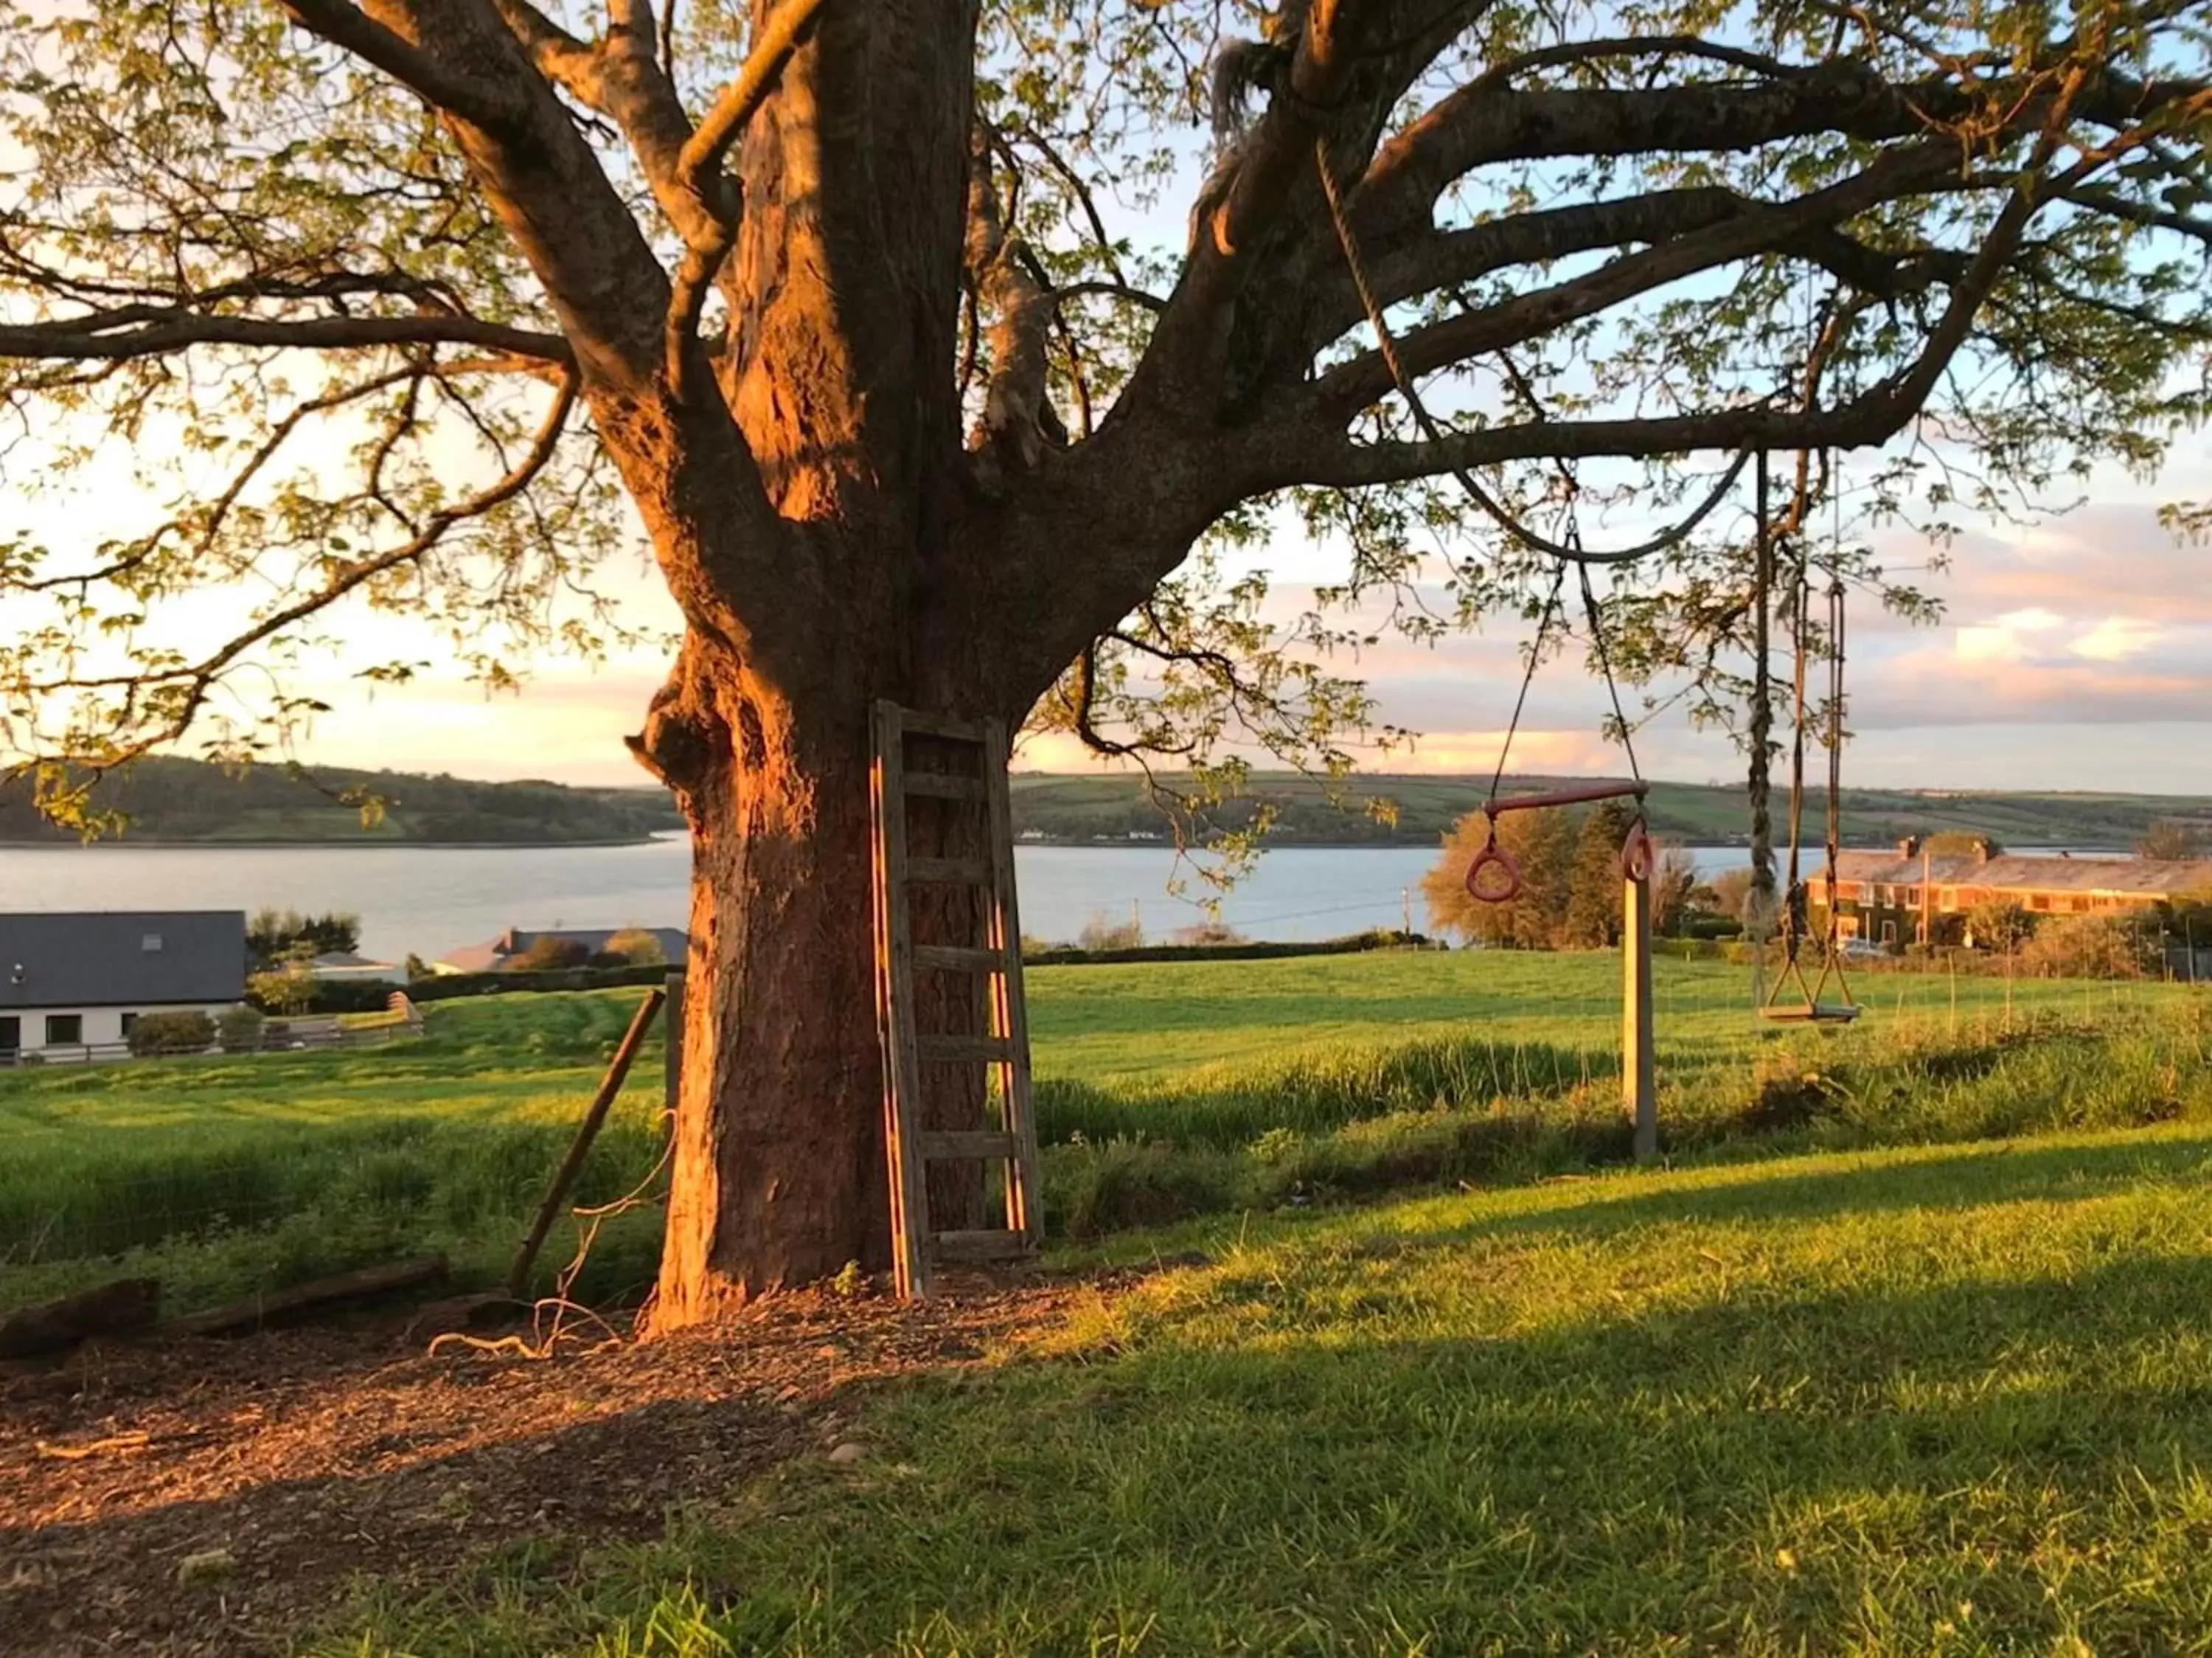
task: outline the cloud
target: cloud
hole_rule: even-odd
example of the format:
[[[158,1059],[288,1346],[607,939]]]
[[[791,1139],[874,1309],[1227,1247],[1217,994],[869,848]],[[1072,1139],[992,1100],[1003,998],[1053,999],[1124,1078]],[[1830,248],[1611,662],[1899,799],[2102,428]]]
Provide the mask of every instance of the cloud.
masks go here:
[[[1954,635],[1955,653],[1961,661],[1976,661],[2020,660],[2031,654],[2026,635],[2045,632],[2063,625],[2064,619],[2046,609],[2031,608],[2004,613],[1986,625],[1958,627]]]
[[[2150,649],[2166,637],[2163,630],[2149,623],[2123,616],[2110,616],[2067,646],[2072,655],[2091,661],[2116,662],[2129,660]]]

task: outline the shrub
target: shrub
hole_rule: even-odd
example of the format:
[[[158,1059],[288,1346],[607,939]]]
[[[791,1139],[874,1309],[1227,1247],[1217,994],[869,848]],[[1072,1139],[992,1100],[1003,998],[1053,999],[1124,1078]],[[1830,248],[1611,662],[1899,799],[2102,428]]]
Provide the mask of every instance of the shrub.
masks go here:
[[[142,1014],[135,1020],[126,1041],[131,1052],[136,1056],[202,1052],[216,1041],[217,1029],[215,1021],[204,1012],[191,1010]]]
[[[2081,915],[2055,917],[2043,925],[2018,954],[2018,964],[2024,972],[2048,976],[2123,978],[2141,977],[2157,965],[2160,957],[2146,930],[2119,917]]]
[[[641,928],[630,928],[617,931],[607,942],[603,954],[614,959],[605,966],[640,966],[666,965],[666,954],[659,940],[652,931]]]
[[[547,935],[533,941],[526,948],[507,958],[501,965],[503,971],[534,972],[581,967],[590,964],[592,953],[587,946],[577,941]]]
[[[1142,925],[1133,917],[1126,922],[1115,922],[1103,910],[1093,912],[1079,935],[1077,943],[1085,951],[1117,950],[1139,948],[1143,942]]]
[[[254,1006],[268,1013],[302,1014],[312,1009],[317,994],[317,982],[304,963],[295,960],[278,969],[252,974],[247,980],[246,1000]]]
[[[2018,949],[2027,943],[2035,931],[2035,917],[2018,902],[1992,898],[1972,905],[1966,914],[1966,930],[1968,941],[1974,948],[2005,953]]]
[[[264,1029],[268,1021],[258,1009],[247,1005],[240,1005],[225,1011],[217,1021],[217,1035],[223,1051],[228,1053],[257,1051],[261,1045]]]

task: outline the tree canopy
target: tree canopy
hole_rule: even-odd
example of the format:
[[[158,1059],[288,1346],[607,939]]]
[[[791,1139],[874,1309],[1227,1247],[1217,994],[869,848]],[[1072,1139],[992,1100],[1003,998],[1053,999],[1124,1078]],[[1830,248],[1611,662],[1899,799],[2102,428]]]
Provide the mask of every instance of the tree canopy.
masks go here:
[[[2097,459],[2151,465],[2174,423],[2202,414],[2207,326],[2206,29],[2191,9],[2160,3],[1668,3],[1653,7],[1338,0],[1273,10],[1206,0],[605,4],[67,0],[15,9],[0,59],[0,113],[13,155],[0,196],[0,379],[30,463],[53,476],[131,456],[147,521],[94,547],[19,533],[0,560],[14,636],[0,660],[15,758],[108,759],[192,737],[234,752],[268,746],[316,711],[292,678],[365,607],[426,619],[493,685],[549,643],[588,655],[632,634],[600,578],[637,527],[627,492],[680,514],[684,488],[710,489],[743,531],[726,553],[659,556],[685,622],[742,636],[755,652],[825,650],[838,607],[787,527],[833,504],[789,497],[747,408],[831,334],[800,314],[828,290],[785,285],[786,323],[760,308],[793,223],[769,202],[746,218],[735,156],[797,122],[775,95],[793,53],[908,137],[907,218],[841,226],[830,177],[819,259],[879,259],[903,293],[831,295],[840,393],[805,412],[866,444],[869,400],[920,375],[957,491],[1006,501],[1034,476],[1172,456],[1109,556],[1076,571],[1018,559],[998,585],[1054,615],[1023,680],[1057,686],[1037,716],[1106,748],[1214,756],[1232,739],[1308,764],[1374,714],[1328,655],[1377,625],[1331,606],[1395,591],[1387,625],[1417,634],[1527,599],[1531,546],[1498,529],[1445,474],[1470,468],[1498,505],[1563,539],[1573,502],[1679,509],[1753,445],[1811,454],[1790,502],[1802,519],[1823,482],[1818,451],[1890,445],[1869,494],[1940,518],[1964,497],[2002,504]],[[1714,714],[1741,685],[1719,665],[1741,637],[1741,564],[1718,526],[1666,551],[1617,600],[1629,670],[1691,674]],[[1352,557],[1303,622],[1262,616],[1263,578],[1191,550],[1264,535],[1272,502]],[[1217,54],[1241,30],[1273,41],[1249,128],[1219,143],[1184,246],[1145,235],[1190,178]],[[682,482],[630,460],[640,421],[669,422],[697,451]],[[1350,243],[1396,337],[1380,350],[1346,256]],[[1417,558],[1441,557],[1452,573],[1443,601],[1410,586]],[[398,657],[355,663],[370,685],[418,671]],[[1398,393],[1403,375],[1444,416],[1422,426]],[[675,399],[654,414],[630,391],[645,375]],[[942,301],[916,275],[945,247]],[[950,148],[950,186],[917,158]]]

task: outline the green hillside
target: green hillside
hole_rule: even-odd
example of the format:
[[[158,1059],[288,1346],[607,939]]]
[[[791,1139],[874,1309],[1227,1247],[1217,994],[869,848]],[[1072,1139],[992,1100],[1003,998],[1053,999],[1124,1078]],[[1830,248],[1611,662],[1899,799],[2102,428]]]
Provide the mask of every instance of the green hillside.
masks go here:
[[[103,779],[94,791],[92,810],[121,814],[131,839],[211,843],[339,842],[549,844],[637,841],[684,826],[669,797],[657,788],[575,788],[539,780],[494,783],[400,772],[311,768],[304,776],[281,766],[256,767],[241,772],[187,759],[156,756]],[[0,781],[0,841],[51,841],[74,838],[40,819],[27,780]],[[365,817],[361,802],[371,798],[381,809]]]
[[[2126,847],[2160,819],[2212,820],[2212,798],[2069,792],[1920,791],[1845,789],[1843,796],[1844,838],[1861,844],[1950,830],[1989,834],[2008,844]],[[1269,843],[1279,845],[1433,845],[1461,815],[1478,807],[1489,791],[1487,777],[1370,774],[1353,779],[1344,803],[1332,802],[1315,780],[1284,772],[1254,776],[1248,796],[1206,813],[1200,827],[1243,827],[1264,801],[1277,810]],[[1166,838],[1171,826],[1138,779],[1119,776],[1070,777],[1030,773],[1014,778],[1013,813],[1017,832],[1053,842],[1085,843]],[[1656,833],[1692,844],[1727,844],[1747,840],[1748,810],[1743,784],[1652,783],[1649,814]],[[1589,782],[1589,778],[1508,777],[1502,792],[1515,794]],[[1808,802],[1808,822],[1817,825],[1826,808],[1818,795]],[[1391,803],[1395,818],[1376,816],[1367,808],[1374,800]]]
[[[550,844],[632,841],[684,827],[670,796],[653,786],[579,788],[538,779],[496,783],[403,772],[311,768],[306,777],[276,765],[236,773],[202,761],[166,757],[145,759],[99,785],[94,808],[121,814],[131,839],[217,844],[366,842]],[[2155,820],[2177,818],[2212,824],[2212,798],[2087,793],[1845,789],[1844,838],[1859,845],[1946,830],[1990,834],[2008,845],[2131,846]],[[1276,809],[1271,845],[1431,847],[1488,793],[1487,777],[1369,774],[1353,779],[1342,802],[1330,801],[1319,782],[1290,773],[1255,773],[1247,795],[1209,811],[1193,827],[1197,836],[1248,826],[1263,801]],[[1028,840],[1077,844],[1169,840],[1174,827],[1137,777],[1018,774],[1012,780],[1015,832]],[[1653,783],[1650,821],[1661,836],[1701,845],[1747,840],[1747,811],[1742,784]],[[0,843],[70,838],[38,818],[27,782],[0,782]],[[1504,785],[1512,794],[1587,782],[1590,779],[1513,776]],[[381,802],[381,817],[368,822],[355,801],[367,795]],[[1817,826],[1824,808],[1818,795],[1808,802],[1808,822]]]

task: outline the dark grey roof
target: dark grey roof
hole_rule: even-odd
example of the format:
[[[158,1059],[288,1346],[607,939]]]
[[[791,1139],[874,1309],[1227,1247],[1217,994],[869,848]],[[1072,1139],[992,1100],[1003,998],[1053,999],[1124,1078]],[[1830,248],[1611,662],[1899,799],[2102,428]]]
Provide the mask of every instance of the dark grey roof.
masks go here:
[[[649,932],[660,944],[665,961],[674,966],[685,961],[689,947],[688,935],[683,929],[623,927],[602,929],[555,929],[536,930],[512,928],[493,941],[459,948],[437,958],[437,965],[454,972],[483,972],[498,970],[509,957],[523,953],[540,940],[550,938],[577,944],[594,953],[604,951],[612,939],[623,933]]]
[[[244,993],[247,957],[244,911],[23,912],[0,914],[0,1009],[84,1006],[129,1007],[236,1003]]]

